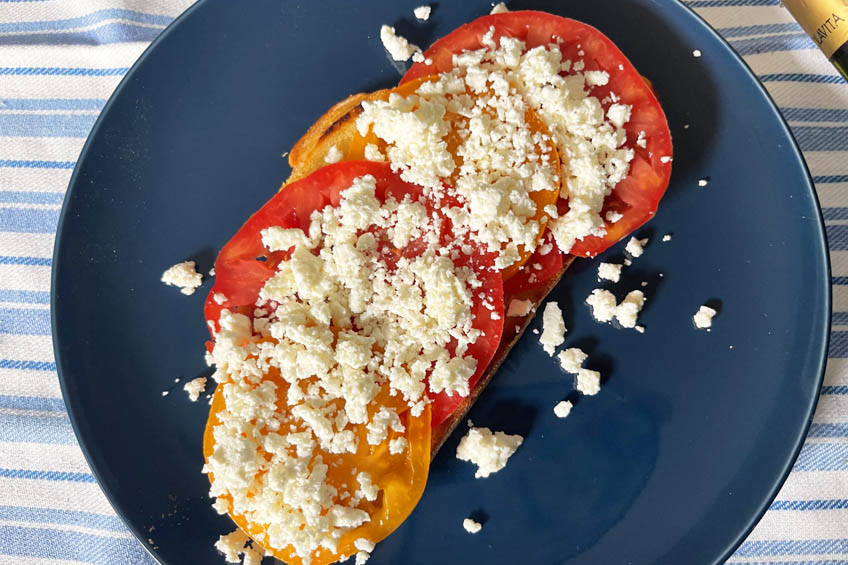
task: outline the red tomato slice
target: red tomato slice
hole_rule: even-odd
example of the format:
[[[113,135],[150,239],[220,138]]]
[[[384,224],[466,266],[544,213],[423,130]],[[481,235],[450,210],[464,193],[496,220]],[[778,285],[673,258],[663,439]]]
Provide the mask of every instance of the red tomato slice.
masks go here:
[[[427,75],[448,71],[453,67],[452,54],[483,47],[481,39],[492,26],[496,43],[502,35],[519,38],[530,48],[551,43],[559,44],[564,60],[585,60],[585,70],[604,70],[610,74],[609,84],[591,89],[592,95],[603,101],[613,91],[622,103],[632,105],[631,120],[626,124],[627,140],[625,146],[634,149],[635,153],[628,176],[618,184],[607,199],[602,215],[612,209],[624,215],[617,223],[607,223],[607,234],[603,237],[590,236],[576,243],[570,252],[577,256],[595,256],[638,228],[653,216],[668,184],[671,171],[671,159],[661,159],[672,156],[671,136],[664,113],[653,91],[615,44],[598,30],[584,23],[546,13],[533,11],[519,11],[485,16],[462,26],[433,44],[425,53],[425,57],[432,59],[432,64],[414,63],[402,80],[400,84]],[[641,131],[645,132],[646,148],[639,147],[635,143]],[[611,101],[603,105],[606,112]],[[577,54],[582,49],[584,56]]]
[[[422,188],[405,182],[390,169],[389,164],[363,161],[353,161],[329,165],[294,183],[279,192],[252,216],[222,249],[216,261],[216,281],[207,298],[205,305],[205,318],[218,329],[217,323],[222,309],[236,310],[252,318],[256,300],[262,287],[274,273],[278,264],[287,257],[288,252],[269,253],[261,242],[261,230],[271,226],[308,230],[311,212],[329,205],[337,205],[340,200],[340,193],[351,186],[354,179],[370,173],[377,181],[377,198],[382,201],[393,195],[398,201],[408,194],[417,199],[422,195]],[[461,254],[454,262],[458,267],[466,266],[473,269],[482,284],[473,294],[474,327],[483,333],[467,350],[477,361],[477,369],[469,383],[471,388],[485,371],[496,351],[502,334],[504,309],[502,276],[493,267],[494,254],[485,255],[475,252],[470,255]],[[432,428],[442,422],[463,399],[458,395],[450,396],[443,393],[432,396]],[[387,258],[399,255],[413,257],[421,253],[420,242],[412,241],[405,249],[386,251]],[[479,294],[486,296],[494,310],[486,309]],[[220,292],[226,299],[219,305],[213,297]],[[433,206],[428,206],[428,214],[442,214]],[[497,313],[497,319],[492,319],[492,312]],[[448,226],[447,218],[441,224]],[[453,346],[447,348],[453,353]]]
[[[515,296],[537,287],[544,285],[556,276],[563,267],[563,257],[557,248],[549,231],[545,235],[541,243],[523,266],[510,278],[504,281],[504,296]],[[550,245],[548,253],[543,255],[540,251]]]

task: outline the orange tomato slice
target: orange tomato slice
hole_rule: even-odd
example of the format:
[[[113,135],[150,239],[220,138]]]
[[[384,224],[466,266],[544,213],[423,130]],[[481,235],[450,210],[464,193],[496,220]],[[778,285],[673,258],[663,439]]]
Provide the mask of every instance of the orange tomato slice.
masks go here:
[[[357,507],[369,513],[371,520],[343,535],[334,554],[323,547],[313,554],[312,565],[326,565],[356,553],[355,539],[365,538],[376,543],[388,536],[409,516],[423,493],[429,472],[431,436],[429,404],[420,416],[413,418],[407,405],[396,396],[391,396],[386,385],[370,405],[391,407],[397,410],[406,432],[398,433],[390,430],[388,438],[379,445],[369,445],[366,440],[367,431],[364,425],[353,426],[359,440],[356,454],[330,454],[315,448],[329,467],[326,481],[338,488],[342,484],[357,485],[356,475],[362,471],[370,473],[373,483],[381,489],[374,502],[362,501]],[[284,548],[268,547],[265,536],[269,524],[251,523],[245,515],[231,513],[229,514],[236,524],[267,552],[289,565],[300,565],[302,561],[289,546]],[[223,393],[224,385],[219,385],[215,390],[203,439],[204,458],[207,462],[215,449],[214,429],[220,422],[218,415],[226,408],[226,399]],[[276,373],[271,372],[263,378],[274,381],[277,386],[278,406],[286,407],[287,382]],[[388,441],[403,436],[407,441],[407,449],[402,454],[389,454]],[[227,495],[221,496],[229,502],[232,510],[232,499]],[[337,499],[333,501],[344,505],[344,500]],[[210,473],[210,481],[214,480]]]

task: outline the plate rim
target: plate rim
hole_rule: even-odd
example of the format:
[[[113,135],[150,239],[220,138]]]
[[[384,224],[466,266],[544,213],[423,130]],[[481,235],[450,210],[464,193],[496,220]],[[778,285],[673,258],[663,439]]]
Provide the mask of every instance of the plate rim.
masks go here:
[[[832,296],[832,272],[823,213],[813,179],[803,153],[788,123],[771,95],[745,60],[713,26],[682,0],[674,0],[674,4],[684,9],[709,34],[719,42],[731,59],[740,65],[749,80],[764,98],[777,123],[786,134],[796,162],[803,173],[806,188],[812,198],[817,214],[817,262],[823,262],[825,275],[824,280],[824,327],[818,330],[823,333],[816,359],[818,367],[812,398],[807,408],[807,416],[795,440],[791,455],[776,477],[773,485],[738,536],[730,542],[714,563],[724,563],[737,550],[758,524],[788,478],[804,444],[818,404],[825,375],[831,338]],[[94,139],[98,134],[106,115],[148,56],[186,19],[211,0],[198,0],[179,15],[145,48],[118,84],[101,110],[80,151],[66,190],[56,229],[52,257],[50,303],[51,341],[62,398],[78,445],[102,493],[115,513],[149,555],[161,565],[166,563],[146,542],[145,533],[125,516],[114,500],[112,489],[104,486],[99,469],[92,457],[79,426],[79,419],[69,393],[69,382],[66,378],[56,316],[56,290],[59,277],[60,253],[65,225],[68,221],[68,204]]]

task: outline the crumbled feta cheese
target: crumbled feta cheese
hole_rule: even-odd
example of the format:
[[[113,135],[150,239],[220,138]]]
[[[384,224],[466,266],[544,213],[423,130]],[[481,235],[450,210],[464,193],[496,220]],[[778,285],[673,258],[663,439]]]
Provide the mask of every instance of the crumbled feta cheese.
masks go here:
[[[567,373],[577,374],[588,356],[585,352],[578,348],[569,348],[559,353],[558,358],[561,366]]]
[[[610,291],[603,289],[594,289],[585,302],[592,308],[592,316],[599,322],[605,323],[609,322],[614,318],[616,309],[616,301],[615,297]]]
[[[213,301],[217,304],[221,305],[225,303],[227,300],[226,296],[222,293],[216,293],[214,294],[213,295]]]
[[[551,301],[547,303],[543,312],[543,330],[539,341],[547,355],[553,356],[556,347],[564,342],[564,335],[567,331],[564,322],[562,312],[557,302]]]
[[[207,377],[198,377],[186,383],[183,388],[187,392],[190,401],[195,402],[204,391],[207,384]]]
[[[692,53],[694,57],[699,58],[697,57],[701,57],[701,51],[697,49],[694,49]]]
[[[370,553],[365,551],[358,551],[355,555],[355,560],[354,565],[364,565],[368,561],[370,557]]]
[[[161,277],[161,281],[167,285],[179,287],[181,292],[186,295],[191,295],[202,283],[202,275],[195,270],[195,261],[186,261],[174,265],[166,270]]]
[[[577,372],[576,383],[576,387],[579,392],[586,395],[596,395],[600,390],[600,372],[582,368]]]
[[[672,161],[674,159],[670,156],[661,156],[660,158],[660,162],[663,163],[668,163]]]
[[[384,162],[386,159],[385,155],[382,153],[377,145],[369,143],[365,146],[364,155],[365,159],[369,161]]]
[[[463,527],[468,533],[475,534],[481,531],[483,525],[476,521],[471,518],[465,518],[462,523]]]
[[[509,304],[507,312],[507,317],[521,317],[525,316],[531,312],[534,303],[528,299],[512,299]]]
[[[245,544],[249,541],[248,537],[241,529],[237,529],[228,534],[219,536],[218,540],[215,544],[216,549],[224,554],[225,562],[232,563],[241,563],[240,555],[244,553]]]
[[[643,130],[639,132],[639,133],[636,140],[636,145],[642,148],[646,148],[647,146],[646,134],[644,130]]]
[[[423,5],[415,8],[413,11],[414,16],[419,20],[423,21],[427,21],[430,17],[432,8],[428,5]]]
[[[421,50],[418,46],[409,43],[407,39],[402,36],[397,35],[394,27],[386,25],[382,25],[380,31],[380,38],[383,45],[395,61],[403,62],[409,60],[413,53]]]
[[[493,6],[493,7],[490,12],[490,14],[496,14],[505,13],[509,12],[509,10],[505,4],[504,2],[500,2]]]
[[[357,550],[372,553],[376,545],[374,542],[366,538],[359,538],[354,541],[354,546]]]
[[[665,242],[667,242],[672,240],[672,235],[670,234],[666,234],[662,237],[662,241]]]
[[[325,156],[324,161],[329,164],[338,163],[343,158],[343,154],[341,150],[335,144],[330,147]]]
[[[644,293],[639,290],[633,290],[627,294],[625,298],[615,309],[615,316],[619,324],[625,328],[634,328],[636,325],[637,317],[643,306],[645,301]]]
[[[623,218],[623,214],[616,211],[608,211],[605,215],[605,220],[613,224],[617,222]]]
[[[458,459],[470,462],[478,466],[474,478],[484,478],[504,468],[510,456],[516,451],[523,441],[522,437],[518,435],[509,435],[499,431],[493,433],[489,428],[481,427],[470,427],[465,436],[461,439],[457,449],[456,455]]]
[[[257,541],[268,548],[292,547],[293,553],[306,562],[320,546],[333,551],[340,536],[372,519],[359,502],[376,499],[379,488],[364,471],[358,474],[354,494],[327,474],[334,456],[358,451],[360,430],[365,430],[367,443],[386,445],[392,456],[408,449],[405,426],[394,409],[372,403],[382,389],[405,401],[413,418],[422,416],[428,381],[432,391],[469,395],[468,379],[476,372],[476,360],[466,352],[482,332],[473,328],[473,292],[481,285],[471,269],[457,267],[449,257],[438,254],[440,226],[428,217],[422,203],[410,199],[378,201],[376,179],[366,174],[341,193],[339,203],[313,212],[309,229],[289,231],[272,227],[262,231],[266,248],[289,250],[289,259],[280,262],[260,292],[253,319],[225,308],[213,326],[215,343],[209,356],[225,402],[212,431],[216,445],[203,470],[212,477],[211,497],[231,496],[232,511],[255,523],[274,523]],[[402,258],[391,269],[386,263],[374,236],[385,233],[387,240],[400,246],[415,238],[423,247],[415,258]],[[454,343],[456,354],[449,354],[446,344]],[[263,378],[273,371],[282,379]]]
[[[603,262],[599,264],[598,271],[598,279],[609,280],[613,282],[619,282],[623,265]]]
[[[644,250],[644,246],[648,243],[648,238],[639,239],[633,236],[628,242],[624,250],[634,258],[638,258],[642,255]]]
[[[566,418],[570,413],[572,409],[573,405],[570,401],[565,400],[559,402],[555,405],[553,410],[555,414],[558,418]]]
[[[213,277],[215,276],[216,272],[215,268],[214,267],[210,269],[208,273],[208,276]]]
[[[694,322],[696,327],[700,329],[709,329],[712,325],[712,318],[717,314],[717,310],[707,306],[702,305],[693,317]]]
[[[709,179],[710,178],[703,178],[698,181],[698,186],[700,187],[704,187],[708,185]]]

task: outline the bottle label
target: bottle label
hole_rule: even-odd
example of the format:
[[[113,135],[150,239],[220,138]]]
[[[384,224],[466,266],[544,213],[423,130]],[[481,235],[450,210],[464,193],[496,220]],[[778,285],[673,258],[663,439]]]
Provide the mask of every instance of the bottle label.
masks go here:
[[[784,5],[828,58],[848,40],[848,0],[783,0]]]

